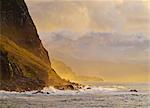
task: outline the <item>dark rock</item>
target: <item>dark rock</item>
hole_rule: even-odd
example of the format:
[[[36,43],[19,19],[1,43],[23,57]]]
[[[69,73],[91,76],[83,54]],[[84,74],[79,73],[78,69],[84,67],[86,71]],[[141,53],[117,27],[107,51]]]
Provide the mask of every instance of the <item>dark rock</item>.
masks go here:
[[[31,94],[38,94],[39,93],[44,94],[44,92],[40,90],[39,90],[36,92]]]
[[[54,88],[61,90],[75,90],[74,86],[70,84],[68,85],[64,85],[58,86],[54,86]]]
[[[46,94],[51,94],[48,92],[46,92]]]
[[[10,80],[11,74],[8,67],[9,67],[9,62],[7,57],[8,53],[3,51],[0,51],[0,72],[1,70],[0,76],[0,80]]]
[[[49,92],[45,92],[45,93],[43,91],[39,90],[38,91],[31,94],[36,94],[40,93],[41,94],[45,94],[46,93],[47,94],[51,94]]]
[[[135,89],[131,89],[130,92],[139,92]]]
[[[66,88],[71,90],[75,90],[74,89],[73,85],[66,85]]]
[[[91,89],[91,87],[87,87],[86,89]]]

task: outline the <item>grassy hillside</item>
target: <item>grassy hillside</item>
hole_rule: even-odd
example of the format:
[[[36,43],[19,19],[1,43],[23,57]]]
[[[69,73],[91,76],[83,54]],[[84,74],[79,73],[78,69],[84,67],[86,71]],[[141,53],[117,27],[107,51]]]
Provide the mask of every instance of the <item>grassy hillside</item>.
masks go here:
[[[47,85],[51,85],[56,86],[54,85],[60,86],[64,84],[69,84],[66,81],[61,79],[51,67],[50,65],[44,62],[45,61],[41,59],[25,49],[19,46],[9,39],[4,36],[1,35],[0,38],[0,51],[1,53],[5,53],[7,57],[8,63],[7,67],[5,66],[9,73],[7,77],[5,77],[6,73],[1,72],[0,77],[1,75],[1,80],[4,79],[4,85],[1,86],[2,88],[7,89],[15,89],[16,87],[19,89],[23,89],[32,88],[31,85],[36,88],[36,87],[40,87],[39,88]],[[14,86],[14,87],[7,88],[10,86]],[[38,81],[40,81],[43,83],[38,83]],[[22,84],[20,83],[18,82],[22,82]],[[31,84],[27,84],[29,83],[33,83]],[[12,84],[17,83],[14,85]],[[0,65],[3,66],[3,65],[4,64]],[[5,79],[2,78],[7,78]],[[2,66],[1,68],[3,68]],[[30,79],[30,82],[29,81]],[[45,82],[46,81],[48,82]],[[7,82],[9,83],[6,83]],[[9,84],[10,82],[10,85]]]

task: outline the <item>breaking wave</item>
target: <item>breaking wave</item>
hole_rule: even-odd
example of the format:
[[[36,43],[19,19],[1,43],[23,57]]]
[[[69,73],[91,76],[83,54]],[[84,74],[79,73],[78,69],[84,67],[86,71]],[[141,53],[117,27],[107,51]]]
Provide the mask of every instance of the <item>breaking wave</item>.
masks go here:
[[[112,93],[124,91],[126,90],[127,92],[127,88],[126,88],[123,86],[118,86],[106,87],[98,86],[100,87],[92,86],[86,86],[81,89],[77,90],[62,90],[54,89],[56,88],[49,86],[51,87],[46,87],[38,93],[36,90],[34,91],[18,92],[13,92],[15,91],[11,92],[2,90],[0,91],[0,95],[5,94],[22,94],[22,95],[26,94],[31,95],[36,95],[34,94],[39,95],[77,95],[88,94],[103,93]]]

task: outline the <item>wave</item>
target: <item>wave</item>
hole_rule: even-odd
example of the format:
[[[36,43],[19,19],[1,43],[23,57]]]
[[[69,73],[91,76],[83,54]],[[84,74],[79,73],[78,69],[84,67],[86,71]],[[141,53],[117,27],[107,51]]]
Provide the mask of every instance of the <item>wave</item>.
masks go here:
[[[138,92],[132,92],[129,90],[136,90],[134,89],[136,88],[130,88],[130,87],[128,88],[127,86],[117,85],[97,86],[93,86],[87,85],[81,88],[82,89],[74,90],[60,90],[56,89],[53,87],[52,86],[43,88],[44,89],[40,91],[36,90],[32,91],[20,92],[14,92],[16,91],[11,92],[2,90],[0,90],[0,97],[3,96],[8,95],[6,94],[15,95],[19,94],[22,95],[36,95],[34,96],[39,95],[76,95],[91,94],[133,94],[133,93],[137,94],[141,94],[145,93],[143,94],[147,93],[150,94],[150,91],[141,91],[138,89],[136,89]]]
[[[11,92],[2,90],[0,91],[0,95],[5,94],[20,94],[25,95],[23,94],[32,95],[36,95],[34,94],[39,95],[77,95],[88,94],[103,93],[110,93],[115,92],[124,91],[128,88],[126,88],[123,86],[117,86],[107,87],[97,86],[99,87],[95,86],[87,86],[89,85],[85,86],[81,89],[77,90],[62,90],[54,89],[56,88],[49,86],[51,87],[46,87],[42,90],[39,92],[38,93],[35,89],[35,91],[30,91],[22,92],[18,93],[20,92],[13,92],[15,91]]]

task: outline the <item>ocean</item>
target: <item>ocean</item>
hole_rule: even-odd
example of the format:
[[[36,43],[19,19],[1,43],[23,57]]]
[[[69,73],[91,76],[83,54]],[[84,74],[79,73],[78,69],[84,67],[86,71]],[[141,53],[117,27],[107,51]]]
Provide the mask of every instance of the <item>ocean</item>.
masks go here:
[[[0,108],[150,108],[150,83],[105,83],[101,82],[103,83],[91,83],[90,86],[86,86],[82,89],[73,91],[69,90],[64,90],[66,91],[61,90],[57,90],[52,87],[45,88],[42,90],[44,93],[33,94],[37,91],[23,92],[22,93],[12,92],[0,91]],[[139,92],[132,92],[129,90],[136,90]]]

